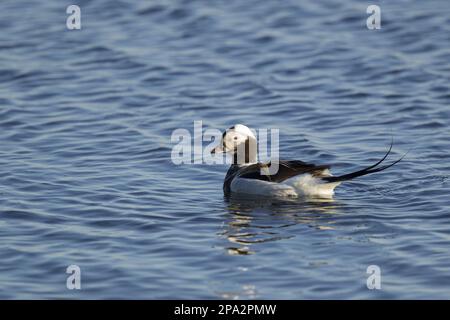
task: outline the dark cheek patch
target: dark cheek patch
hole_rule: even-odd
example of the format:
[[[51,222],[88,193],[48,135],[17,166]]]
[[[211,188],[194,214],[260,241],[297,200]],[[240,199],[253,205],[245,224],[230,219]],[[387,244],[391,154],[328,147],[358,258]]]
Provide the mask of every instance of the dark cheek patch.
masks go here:
[[[225,140],[225,136],[227,132],[228,131],[224,131],[222,135],[222,146],[224,150],[226,149]]]

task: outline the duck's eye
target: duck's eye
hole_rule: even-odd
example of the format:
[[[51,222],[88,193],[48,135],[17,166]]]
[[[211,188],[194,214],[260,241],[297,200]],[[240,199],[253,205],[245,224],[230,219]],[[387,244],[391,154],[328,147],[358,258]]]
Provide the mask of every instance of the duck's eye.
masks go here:
[[[234,140],[237,140],[239,138],[236,136],[235,135]]]

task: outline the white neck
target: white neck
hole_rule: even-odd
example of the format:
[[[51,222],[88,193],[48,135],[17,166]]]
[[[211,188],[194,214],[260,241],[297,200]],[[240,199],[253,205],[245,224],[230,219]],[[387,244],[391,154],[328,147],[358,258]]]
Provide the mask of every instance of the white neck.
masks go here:
[[[257,144],[255,139],[249,137],[245,143],[238,146],[237,150],[234,151],[233,156],[233,164],[241,166],[249,165],[252,164],[257,163]]]

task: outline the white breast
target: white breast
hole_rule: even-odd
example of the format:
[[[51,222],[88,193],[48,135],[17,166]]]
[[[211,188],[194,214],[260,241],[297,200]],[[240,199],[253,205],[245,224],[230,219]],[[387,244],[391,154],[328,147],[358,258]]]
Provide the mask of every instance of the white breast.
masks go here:
[[[297,197],[298,195],[295,189],[291,186],[283,184],[254,179],[241,178],[237,177],[231,183],[230,187],[232,192],[236,193],[245,194],[258,195],[272,197]]]

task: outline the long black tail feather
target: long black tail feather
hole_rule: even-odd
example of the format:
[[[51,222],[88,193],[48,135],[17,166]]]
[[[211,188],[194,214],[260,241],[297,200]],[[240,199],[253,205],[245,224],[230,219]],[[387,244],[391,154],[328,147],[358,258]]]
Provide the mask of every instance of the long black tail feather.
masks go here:
[[[399,159],[388,165],[380,166],[382,167],[376,167],[379,165],[385,160],[390,153],[392,149],[393,145],[393,138],[389,149],[383,158],[373,165],[370,166],[361,170],[356,171],[351,173],[339,176],[322,177],[322,181],[323,180],[327,182],[337,182],[346,181],[362,176],[373,173],[382,171],[390,167],[391,167],[399,162],[405,157],[407,153],[404,155]]]

